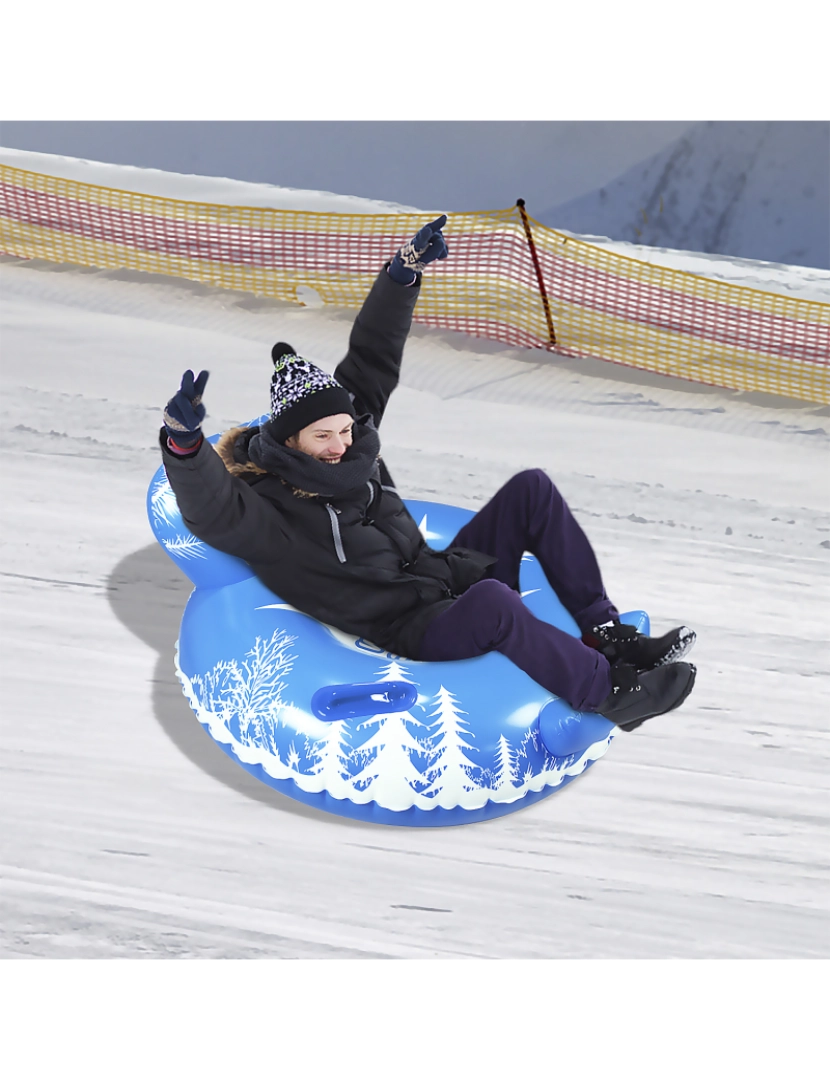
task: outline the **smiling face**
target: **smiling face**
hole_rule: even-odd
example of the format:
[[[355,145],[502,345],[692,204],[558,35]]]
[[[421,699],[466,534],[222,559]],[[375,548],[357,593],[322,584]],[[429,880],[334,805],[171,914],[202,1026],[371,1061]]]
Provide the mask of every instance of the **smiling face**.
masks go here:
[[[285,446],[300,451],[326,463],[337,465],[353,441],[352,431],[353,419],[347,412],[322,418],[304,428],[297,434],[285,440]]]

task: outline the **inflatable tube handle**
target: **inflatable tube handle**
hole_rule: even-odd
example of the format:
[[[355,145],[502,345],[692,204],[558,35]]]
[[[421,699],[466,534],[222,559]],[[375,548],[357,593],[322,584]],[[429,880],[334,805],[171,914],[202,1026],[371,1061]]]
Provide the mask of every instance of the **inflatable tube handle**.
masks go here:
[[[326,721],[332,721],[408,711],[417,701],[417,689],[412,683],[397,681],[338,684],[319,688],[312,697],[311,710],[317,718]]]
[[[578,712],[571,709],[559,698],[543,707],[538,718],[539,732],[542,742],[549,753],[556,758],[561,758],[584,753],[590,746],[605,739],[615,727],[614,723],[603,716],[593,713]]]

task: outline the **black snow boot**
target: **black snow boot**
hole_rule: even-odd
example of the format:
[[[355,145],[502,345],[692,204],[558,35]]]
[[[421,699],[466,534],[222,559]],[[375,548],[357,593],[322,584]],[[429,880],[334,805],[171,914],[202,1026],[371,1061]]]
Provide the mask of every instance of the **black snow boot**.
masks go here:
[[[615,622],[595,627],[581,636],[583,642],[603,654],[612,665],[618,662],[632,665],[638,671],[644,671],[680,660],[690,651],[696,640],[696,632],[684,626],[678,627],[658,638],[640,634],[634,627]]]
[[[617,724],[622,730],[630,731],[640,726],[644,721],[677,708],[688,696],[695,684],[696,666],[685,662],[668,664],[653,670],[638,673],[634,667],[623,662],[618,662],[611,667],[613,689],[607,698],[596,707],[596,712]]]

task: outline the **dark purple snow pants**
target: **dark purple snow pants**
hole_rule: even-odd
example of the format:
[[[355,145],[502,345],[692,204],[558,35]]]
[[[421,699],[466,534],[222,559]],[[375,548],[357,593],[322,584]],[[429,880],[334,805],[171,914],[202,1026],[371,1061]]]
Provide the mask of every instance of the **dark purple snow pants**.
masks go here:
[[[494,650],[501,652],[544,688],[569,702],[575,709],[593,710],[611,691],[610,666],[604,656],[568,633],[534,617],[526,607],[519,594],[519,566],[525,550],[537,557],[547,578],[565,608],[571,613],[582,632],[619,615],[606,594],[596,558],[588,539],[549,477],[541,470],[528,470],[513,476],[457,535],[449,546],[462,546],[498,557],[487,578],[473,585],[427,627],[418,657],[426,662],[469,658]]]

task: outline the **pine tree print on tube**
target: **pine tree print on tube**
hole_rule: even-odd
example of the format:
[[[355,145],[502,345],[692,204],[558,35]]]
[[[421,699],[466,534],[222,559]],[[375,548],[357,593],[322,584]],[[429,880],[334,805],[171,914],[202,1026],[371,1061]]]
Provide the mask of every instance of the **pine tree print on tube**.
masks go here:
[[[351,777],[351,783],[356,793],[368,793],[380,806],[391,809],[404,809],[415,804],[417,792],[422,785],[423,777],[412,756],[423,754],[426,744],[411,732],[410,728],[427,728],[424,722],[416,718],[411,711],[375,716],[358,724],[357,729],[374,728],[368,739],[361,744],[356,752],[360,760],[365,762],[359,772]],[[375,674],[380,681],[413,681],[409,672],[396,660],[392,660]]]
[[[434,804],[446,808],[458,806],[465,794],[482,787],[482,769],[468,754],[479,753],[471,741],[475,737],[463,717],[467,715],[460,709],[458,700],[442,683],[432,702],[434,707],[430,715],[435,718],[431,727],[432,756],[427,772],[431,784],[422,794],[434,800]]]

